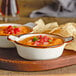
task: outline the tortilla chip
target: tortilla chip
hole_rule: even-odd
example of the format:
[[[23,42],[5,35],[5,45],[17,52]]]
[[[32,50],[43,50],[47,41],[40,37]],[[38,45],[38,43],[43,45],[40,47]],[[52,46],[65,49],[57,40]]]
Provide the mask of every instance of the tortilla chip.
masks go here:
[[[66,49],[72,50],[76,51],[76,23],[68,23],[64,25],[59,26],[61,27],[57,29],[52,32],[54,34],[60,35],[64,37],[66,37],[73,36],[74,38],[74,40],[66,45],[65,48]]]
[[[56,27],[58,28],[55,28],[48,32],[51,34],[51,33],[58,34],[59,34],[61,30],[60,27]]]
[[[41,19],[40,19],[34,23],[37,25],[33,28],[33,33],[39,33],[43,32],[43,30],[45,26],[45,24],[43,20]]]
[[[58,27],[58,23],[56,22],[50,23],[45,25],[45,24],[42,19],[39,20],[34,23],[37,24],[33,29],[33,32],[36,33],[44,33],[48,32],[53,29]]]
[[[40,19],[34,23],[37,25],[40,26],[45,26],[45,24],[43,20],[41,19]]]
[[[76,28],[73,24],[69,23],[68,23],[64,25],[60,25],[60,28],[56,29],[52,32],[51,33],[57,34],[62,36],[65,37],[74,36],[76,33]]]
[[[70,23],[66,23],[65,26],[69,26],[72,25],[76,27],[76,23],[72,22]],[[64,25],[59,26],[62,27],[64,27]]]
[[[64,31],[68,32],[69,36],[73,36],[76,32],[76,28],[72,23],[69,23],[65,24],[62,28],[61,26],[62,31]]]
[[[74,40],[66,45],[65,48],[66,49],[67,49],[71,50],[76,51],[76,38],[74,36]]]
[[[70,33],[68,34],[74,37],[74,40],[66,45],[65,48],[66,49],[72,50],[76,51],[76,45],[75,47],[76,43],[76,23],[68,23],[64,26],[68,26],[64,28],[63,26],[63,29],[67,28],[67,31]]]
[[[46,24],[46,26],[45,26],[47,30],[52,30],[54,28],[58,27],[58,23],[57,22],[54,22]]]
[[[54,22],[46,24],[45,28],[45,32],[47,30],[51,30],[50,31],[54,29],[55,28],[59,27],[57,22]]]

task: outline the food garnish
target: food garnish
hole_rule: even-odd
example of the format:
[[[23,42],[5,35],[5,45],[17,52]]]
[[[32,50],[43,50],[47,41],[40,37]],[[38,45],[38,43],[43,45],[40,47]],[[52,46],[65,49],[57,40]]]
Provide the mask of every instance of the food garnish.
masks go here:
[[[39,38],[35,37],[33,38],[33,42],[37,41],[38,39]]]
[[[40,35],[36,36],[32,36],[24,39],[24,40],[18,42],[25,45],[36,46],[51,46],[61,44],[63,43],[63,40],[59,38],[55,38],[48,35]]]
[[[8,34],[16,34],[20,32],[20,28],[19,28],[16,26],[10,26],[12,25],[9,26],[5,29],[4,30],[5,33]]]
[[[52,40],[50,39],[47,41],[52,42]]]

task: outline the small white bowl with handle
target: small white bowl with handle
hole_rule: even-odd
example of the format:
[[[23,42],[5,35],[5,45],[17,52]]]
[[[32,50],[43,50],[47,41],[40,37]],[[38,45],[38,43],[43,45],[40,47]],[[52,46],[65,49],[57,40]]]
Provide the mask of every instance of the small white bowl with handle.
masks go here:
[[[20,57],[21,56],[23,58],[31,60],[41,60],[54,59],[60,57],[62,55],[65,45],[69,43],[69,42],[73,40],[73,37],[70,37],[64,38],[58,35],[55,35],[51,34],[53,35],[45,34],[25,34],[27,35],[23,35],[19,37],[13,36],[12,35],[8,36],[8,40],[9,40],[15,44],[16,45],[17,51]],[[33,36],[38,36],[39,35],[43,35],[41,36],[46,35],[48,35],[54,37],[60,38],[64,41],[63,44],[55,45],[56,46],[52,46],[46,47],[48,46],[44,47],[34,46],[24,45],[17,42],[20,41],[26,38]]]

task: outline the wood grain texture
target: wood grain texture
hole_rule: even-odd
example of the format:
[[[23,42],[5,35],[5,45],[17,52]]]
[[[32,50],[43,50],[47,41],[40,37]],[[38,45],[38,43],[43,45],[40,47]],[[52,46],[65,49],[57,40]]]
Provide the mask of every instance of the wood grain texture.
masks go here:
[[[14,48],[10,49],[0,49],[0,68],[9,70],[18,71],[40,71],[54,69],[62,67],[71,65],[76,64],[76,60],[75,62],[76,56],[76,52],[67,50],[64,50],[64,52],[62,56],[56,59],[50,60],[35,61],[32,61],[26,60],[18,56],[17,52],[15,48],[13,49]]]
[[[23,74],[17,73],[12,74],[11,72],[11,75],[9,73],[7,74],[0,75],[0,76],[14,76],[12,75],[19,76],[76,76],[76,74],[59,74],[53,75],[55,74],[45,75],[38,75],[40,74],[36,75]]]

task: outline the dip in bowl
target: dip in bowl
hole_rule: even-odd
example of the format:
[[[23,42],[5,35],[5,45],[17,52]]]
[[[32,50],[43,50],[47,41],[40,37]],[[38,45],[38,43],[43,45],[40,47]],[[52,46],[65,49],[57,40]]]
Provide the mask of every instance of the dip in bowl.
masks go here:
[[[27,35],[23,35],[19,37],[13,36],[12,35],[8,36],[8,40],[10,40],[12,42],[16,45],[17,51],[19,55],[20,56],[26,59],[33,60],[41,60],[54,59],[60,57],[62,55],[65,45],[69,42],[73,40],[73,37],[64,38],[58,35],[56,35],[50,34],[52,35],[46,34],[25,34]]]
[[[12,48],[16,46],[11,42],[7,40],[7,36],[12,35],[18,36],[19,35],[26,34],[32,31],[33,30],[29,27],[20,25],[21,24],[0,24],[0,47],[3,48]]]

